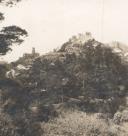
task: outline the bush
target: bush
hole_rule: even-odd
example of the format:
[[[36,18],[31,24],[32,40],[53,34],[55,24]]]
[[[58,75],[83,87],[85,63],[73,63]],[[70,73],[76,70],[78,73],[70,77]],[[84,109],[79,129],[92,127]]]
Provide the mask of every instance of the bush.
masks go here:
[[[86,113],[82,112],[74,111],[76,112],[70,112],[65,113],[65,115],[50,121],[47,123],[42,123],[42,126],[41,124],[45,136],[121,136],[123,132],[122,131],[118,129],[117,125],[114,124],[110,121],[108,121],[104,119],[98,119],[93,115],[87,115]]]
[[[16,128],[13,124],[12,122],[13,122],[10,117],[10,116],[4,113],[0,113],[0,136],[19,136],[16,132]]]

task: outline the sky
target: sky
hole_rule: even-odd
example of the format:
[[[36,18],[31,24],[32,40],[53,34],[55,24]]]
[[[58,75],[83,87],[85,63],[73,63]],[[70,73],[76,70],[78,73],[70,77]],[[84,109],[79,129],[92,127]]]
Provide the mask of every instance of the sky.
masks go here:
[[[13,47],[13,51],[8,53],[6,56],[2,57],[8,61],[13,61],[17,59],[25,53],[28,52],[29,54],[34,46],[37,52],[41,54],[51,51],[55,48],[59,47],[68,40],[71,36],[86,32],[91,32],[94,38],[99,41],[104,42],[119,41],[128,44],[128,37],[127,39],[128,33],[128,0],[23,0],[12,8],[0,6],[0,12],[4,12],[6,19],[0,24],[0,28],[4,27],[2,26],[16,25],[27,30],[29,35],[25,40],[25,41],[22,45]]]

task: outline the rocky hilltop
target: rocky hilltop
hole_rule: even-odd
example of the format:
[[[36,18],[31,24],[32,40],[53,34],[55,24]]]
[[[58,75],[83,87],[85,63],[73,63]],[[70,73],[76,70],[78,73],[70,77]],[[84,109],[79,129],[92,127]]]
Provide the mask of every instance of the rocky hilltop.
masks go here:
[[[99,112],[99,110],[104,112],[114,112],[118,109],[120,104],[114,107],[112,106],[110,107],[106,104],[110,99],[113,104],[120,103],[124,103],[124,97],[127,92],[127,72],[126,63],[124,63],[124,57],[127,57],[127,47],[121,44],[116,42],[109,44],[104,44],[97,41],[93,38],[89,32],[84,34],[80,34],[69,39],[69,41],[63,44],[61,48],[57,51],[48,53],[42,56],[36,57],[31,65],[28,69],[21,69],[21,73],[17,74],[15,78],[23,84],[29,87],[33,87],[32,91],[36,94],[37,93],[39,95],[38,98],[43,97],[43,104],[55,104],[63,102],[68,102],[72,98],[79,101],[83,104],[86,100],[90,104],[93,98],[94,101],[93,110]],[[92,106],[89,105],[89,104],[84,104],[80,107],[85,110],[92,110]],[[95,98],[99,103],[99,109],[95,105]],[[43,96],[41,94],[47,94]],[[17,66],[20,64],[18,62]],[[80,100],[82,97],[82,101]],[[87,105],[90,107],[86,107]],[[82,107],[84,105],[85,107]]]

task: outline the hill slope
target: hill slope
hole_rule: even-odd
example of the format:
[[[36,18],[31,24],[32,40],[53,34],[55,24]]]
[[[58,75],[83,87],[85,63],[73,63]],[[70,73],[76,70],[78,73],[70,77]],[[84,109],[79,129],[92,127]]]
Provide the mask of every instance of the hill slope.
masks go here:
[[[124,98],[127,92],[127,87],[128,89],[127,82],[127,65],[124,61],[124,59],[119,53],[115,52],[115,47],[117,50],[117,46],[104,44],[97,41],[91,37],[85,39],[83,43],[80,38],[80,40],[70,40],[64,44],[62,46],[58,51],[46,54],[35,59],[32,66],[26,76],[22,77],[22,73],[20,76],[17,76],[17,81],[18,79],[24,84],[31,88],[32,86],[32,91],[36,96],[36,102],[39,101],[39,103],[48,104],[57,104],[63,102],[73,101],[69,99],[72,99],[80,102],[80,106],[81,110],[100,112],[110,112],[115,113],[118,108],[120,104],[125,104]],[[109,105],[109,99],[112,102]],[[91,102],[93,98],[94,102]],[[85,36],[84,34],[82,38]]]

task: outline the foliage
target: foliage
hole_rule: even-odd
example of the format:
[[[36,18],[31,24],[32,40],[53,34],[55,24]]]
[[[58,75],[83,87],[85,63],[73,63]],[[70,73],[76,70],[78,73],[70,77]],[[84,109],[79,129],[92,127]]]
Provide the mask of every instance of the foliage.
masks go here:
[[[0,113],[0,136],[18,136],[17,131],[16,133],[16,128],[13,124],[13,122],[9,115],[4,113]]]
[[[120,129],[118,129],[116,125],[111,122],[104,119],[98,119],[93,115],[87,115],[86,113],[75,111],[72,112],[68,112],[63,115],[63,116],[56,119],[52,120],[47,123],[42,123],[42,127],[45,136],[111,136],[109,135],[114,136],[126,135],[126,131],[124,131]]]
[[[0,12],[0,21],[4,20],[4,16],[3,13]]]
[[[10,49],[11,51],[11,46],[14,44],[21,44],[23,41],[24,40],[20,37],[27,36],[27,34],[26,30],[21,29],[20,27],[14,26],[7,26],[9,27],[4,27],[0,32],[0,55],[5,55]]]
[[[0,0],[1,5],[2,4],[5,4],[7,6],[11,6],[17,3],[18,2],[22,1],[20,0]]]
[[[112,49],[105,46],[100,43],[95,47],[93,45],[96,41],[93,40],[86,43],[81,48],[81,52],[78,57],[75,53],[70,54],[66,52],[65,53],[63,57],[63,60],[61,60],[61,53],[55,53],[56,58],[55,56],[52,60],[49,53],[46,60],[45,56],[36,60],[35,60],[30,73],[29,81],[33,83],[37,81],[37,86],[39,89],[43,88],[49,91],[49,96],[51,91],[51,95],[56,93],[59,94],[63,90],[64,97],[73,97],[84,96],[87,98],[91,97],[92,98],[108,99],[110,96],[113,97],[120,96],[121,93],[122,97],[126,92],[127,85],[125,84],[127,79],[127,70],[126,66],[122,63],[120,56],[112,52]],[[124,86],[125,90],[120,90],[120,86]],[[63,80],[67,80],[67,81],[63,86]],[[50,65],[53,63],[55,65]]]
[[[21,44],[24,40],[23,41],[23,36],[27,36],[27,31],[23,29],[20,28],[20,27],[13,25],[15,26],[8,26],[3,28],[0,32],[0,55],[5,55],[7,52],[12,50],[11,47],[13,44]],[[13,5],[18,2],[22,0],[0,0],[0,4],[4,4],[6,5],[4,6]],[[0,21],[4,20],[4,17],[3,13],[0,12]]]

